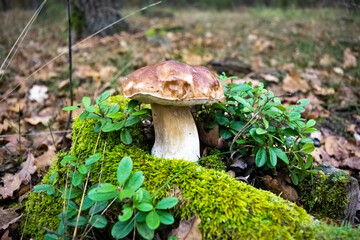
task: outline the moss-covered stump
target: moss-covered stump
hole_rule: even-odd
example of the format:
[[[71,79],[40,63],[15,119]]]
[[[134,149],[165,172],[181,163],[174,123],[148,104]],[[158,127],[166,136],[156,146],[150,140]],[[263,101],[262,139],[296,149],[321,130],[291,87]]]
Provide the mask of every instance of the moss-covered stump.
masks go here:
[[[108,133],[101,135],[97,151],[102,152],[106,142],[104,163],[99,162],[96,170],[91,177],[91,183],[97,183],[100,171],[102,182],[116,183],[116,172],[118,164],[124,156],[130,156],[134,163],[134,171],[143,171],[145,178],[144,187],[151,192],[155,192],[168,180],[177,173],[185,168],[187,169],[177,177],[170,181],[168,185],[160,191],[158,197],[163,197],[167,195],[174,195],[180,198],[180,204],[173,210],[175,215],[179,219],[188,219],[194,214],[201,219],[200,229],[204,239],[313,239],[319,232],[326,239],[331,239],[326,236],[326,230],[317,231],[311,216],[307,214],[305,210],[269,192],[257,189],[233,178],[223,171],[208,169],[192,163],[181,160],[167,160],[149,156],[149,147],[145,144],[144,138],[139,130],[133,129],[134,142],[130,145],[125,145],[120,142],[118,132]],[[26,206],[26,213],[28,220],[25,229],[26,238],[42,239],[45,233],[43,226],[56,231],[59,221],[57,216],[62,210],[62,199],[52,199],[44,194],[31,193]],[[91,154],[96,142],[97,135],[93,130],[96,121],[90,120],[83,122],[76,120],[73,125],[73,139],[76,144],[73,148],[74,152],[80,159],[84,159]],[[59,173],[58,185],[63,184],[66,174],[65,169],[61,168],[58,163],[62,156],[59,156],[42,182],[47,183],[50,175],[55,172]],[[118,102],[120,106],[124,106],[122,97],[118,96],[110,99],[114,102]]]
[[[345,220],[353,224],[356,213],[356,208],[359,192],[359,187],[357,181],[346,172],[326,164],[321,164],[315,168],[321,171],[314,176],[314,182],[310,181],[310,180],[302,182],[299,186],[300,190],[300,200],[304,207],[306,209],[317,217],[322,218],[326,217],[341,221]]]

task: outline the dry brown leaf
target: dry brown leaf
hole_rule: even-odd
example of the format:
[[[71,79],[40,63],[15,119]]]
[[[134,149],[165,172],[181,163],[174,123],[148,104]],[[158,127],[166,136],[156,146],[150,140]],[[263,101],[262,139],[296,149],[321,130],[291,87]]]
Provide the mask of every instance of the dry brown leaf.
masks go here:
[[[306,80],[302,79],[299,73],[294,72],[286,75],[283,80],[283,88],[285,91],[293,93],[294,92],[300,91],[306,93],[310,88]]]
[[[261,74],[261,77],[265,80],[269,82],[279,83],[277,82],[279,82],[279,78],[273,75],[269,74]]]
[[[344,165],[350,168],[351,169],[353,169],[360,170],[360,157],[354,156],[349,158],[344,161]]]
[[[339,167],[339,162],[333,158],[331,158],[327,152],[321,147],[322,148],[315,148],[315,150],[310,154],[313,156],[314,160],[314,162],[319,163],[328,163],[333,166],[335,167]]]
[[[334,57],[332,57],[332,56],[328,54],[325,54],[320,58],[319,63],[321,66],[326,67],[332,65],[335,61]]]
[[[333,156],[339,161],[346,159],[349,157],[349,153],[347,149],[346,150],[346,145],[348,144],[347,140],[343,137],[331,136],[329,136],[324,139],[325,143],[324,147],[325,147],[326,152],[331,156]]]
[[[351,51],[350,48],[346,48],[344,51],[344,59],[343,66],[345,69],[348,68],[355,68],[357,65],[357,60],[356,58]]]
[[[12,239],[9,235],[9,230],[5,230],[7,231],[2,235],[1,240],[12,240]]]
[[[75,72],[74,71],[74,76],[78,78],[83,79],[89,77],[93,78],[94,80],[99,81],[101,79],[100,74],[98,71],[93,70],[90,66],[86,65],[84,66],[78,66]]]
[[[201,219],[195,216],[189,220],[181,220],[178,228],[171,230],[169,236],[176,236],[178,240],[202,240],[202,235],[199,229],[199,225],[201,221]]]
[[[4,132],[2,131],[7,131],[11,125],[10,124],[9,120],[5,119],[4,119],[3,123],[0,123],[0,133]]]
[[[338,67],[334,67],[333,70],[335,73],[341,76],[344,75],[344,72],[342,68]]]
[[[43,154],[35,159],[35,163],[34,163],[38,171],[43,171],[45,172],[47,167],[49,167],[52,163],[55,158],[56,154],[56,153],[53,146],[49,146],[47,151]]]
[[[201,65],[202,63],[202,58],[201,56],[196,54],[192,52],[188,52],[187,54],[183,54],[182,57],[184,62],[191,65]]]
[[[21,214],[20,217],[18,213],[16,213],[15,209],[10,208],[8,209],[3,209],[3,207],[0,207],[0,226],[2,230],[4,230],[8,228],[9,226],[10,225],[18,221],[21,217]]]
[[[254,46],[256,51],[259,53],[264,53],[274,48],[274,43],[273,43],[270,41],[266,39],[257,39],[255,42]]]
[[[35,173],[36,172],[35,159],[34,155],[31,153],[31,149],[27,149],[27,150],[24,155],[24,160],[26,157],[26,161],[24,161],[21,165],[21,169],[19,172],[19,177],[22,182],[26,184],[27,183],[29,183],[31,179],[31,175]]]
[[[2,179],[4,186],[0,186],[0,197],[3,199],[13,196],[13,193],[19,189],[22,181],[20,180],[19,173],[13,174],[6,173],[4,177]]]
[[[116,67],[112,66],[105,66],[100,69],[100,74],[99,72],[101,80],[107,82],[112,80],[115,75],[116,72],[117,74],[118,69]]]

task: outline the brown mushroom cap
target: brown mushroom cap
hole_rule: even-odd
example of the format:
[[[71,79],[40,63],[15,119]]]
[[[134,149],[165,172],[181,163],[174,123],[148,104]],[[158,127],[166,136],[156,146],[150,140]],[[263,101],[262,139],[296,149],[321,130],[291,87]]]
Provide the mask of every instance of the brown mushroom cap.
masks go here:
[[[128,75],[122,82],[121,91],[124,96],[149,104],[156,103],[164,105],[185,106],[201,104],[210,104],[225,100],[223,85],[217,77],[207,68],[199,66],[192,66],[175,61],[165,61],[141,68]]]

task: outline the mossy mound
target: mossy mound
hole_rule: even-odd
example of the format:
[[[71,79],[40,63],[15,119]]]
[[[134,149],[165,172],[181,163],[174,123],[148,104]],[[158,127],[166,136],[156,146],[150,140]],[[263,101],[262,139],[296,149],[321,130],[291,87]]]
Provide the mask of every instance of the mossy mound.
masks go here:
[[[145,145],[140,131],[133,129],[133,144],[129,145],[122,144],[118,133],[109,133],[101,135],[97,151],[102,152],[106,142],[105,157],[102,168],[100,162],[91,178],[91,183],[96,183],[101,172],[102,182],[116,183],[116,172],[118,164],[124,156],[130,156],[134,163],[134,171],[143,171],[145,178],[144,187],[151,192],[155,192],[170,178],[186,167],[186,170],[173,180],[164,188],[159,193],[157,197],[163,197],[167,195],[175,195],[180,198],[181,205],[173,210],[178,218],[185,219],[189,218],[194,214],[201,219],[200,229],[205,239],[313,239],[315,232],[312,217],[303,209],[269,192],[257,189],[234,179],[224,172],[205,168],[198,165],[181,160],[167,160],[150,156],[149,147]],[[62,200],[52,199],[45,195],[31,193],[27,204],[26,211],[29,217],[25,232],[28,237],[42,238],[44,231],[40,227],[45,227],[55,230],[58,223],[57,215],[62,211]],[[78,139],[73,147],[74,152],[81,160],[92,154],[98,135],[92,131],[96,121],[88,120],[81,122],[77,119],[73,126],[73,140]],[[56,160],[43,182],[46,183],[53,172],[58,172],[60,177],[58,184],[63,182],[65,170],[59,166]],[[111,102],[117,102],[123,107],[125,101],[121,96],[111,98]],[[181,189],[175,192],[174,189]]]

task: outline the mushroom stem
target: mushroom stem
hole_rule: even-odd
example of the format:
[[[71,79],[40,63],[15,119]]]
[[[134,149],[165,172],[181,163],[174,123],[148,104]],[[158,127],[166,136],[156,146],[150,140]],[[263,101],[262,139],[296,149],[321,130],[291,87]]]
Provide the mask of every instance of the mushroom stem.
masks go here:
[[[174,106],[155,104],[151,104],[155,134],[155,142],[151,153],[155,156],[170,159],[174,158],[179,159],[184,159],[188,161],[198,161],[200,154],[200,146],[198,134],[195,122],[188,106]]]

